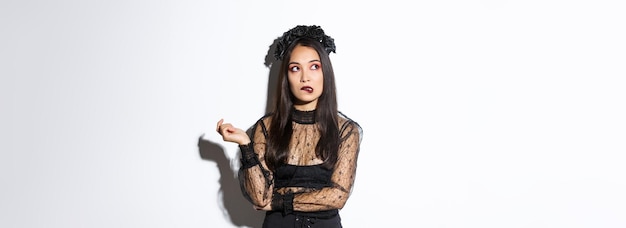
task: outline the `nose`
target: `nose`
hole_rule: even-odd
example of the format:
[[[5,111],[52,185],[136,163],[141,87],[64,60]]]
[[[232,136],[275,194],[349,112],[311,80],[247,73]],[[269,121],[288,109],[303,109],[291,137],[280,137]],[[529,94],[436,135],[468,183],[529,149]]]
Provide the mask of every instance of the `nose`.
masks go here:
[[[302,72],[300,76],[300,82],[306,82],[310,81],[310,79],[307,71],[306,70],[302,71]]]

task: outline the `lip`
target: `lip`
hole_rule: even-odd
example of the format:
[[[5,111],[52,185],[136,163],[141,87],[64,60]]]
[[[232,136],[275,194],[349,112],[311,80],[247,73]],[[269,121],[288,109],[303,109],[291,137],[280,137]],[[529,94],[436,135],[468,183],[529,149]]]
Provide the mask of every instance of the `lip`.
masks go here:
[[[301,87],[301,90],[309,93],[311,93],[315,90],[311,87],[309,86],[305,86]]]

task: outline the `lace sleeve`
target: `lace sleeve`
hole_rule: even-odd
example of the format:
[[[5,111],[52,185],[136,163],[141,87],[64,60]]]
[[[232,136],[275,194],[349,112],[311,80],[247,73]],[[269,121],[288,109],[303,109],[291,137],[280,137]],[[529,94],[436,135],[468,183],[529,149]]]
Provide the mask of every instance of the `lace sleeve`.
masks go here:
[[[268,169],[264,157],[266,145],[266,139],[267,133],[266,126],[266,119],[260,119],[251,130],[252,142],[248,145],[244,145],[240,146],[241,154],[241,166],[239,170],[238,177],[243,195],[247,199],[253,204],[260,207],[263,207],[270,203],[272,199],[273,189],[273,175]]]
[[[294,194],[293,207],[293,211],[315,211],[337,209],[342,209],[351,193],[356,176],[357,162],[362,135],[362,129],[356,122],[346,119],[340,126],[341,139],[342,139],[339,150],[338,159],[331,177],[332,186],[320,189],[322,190]]]

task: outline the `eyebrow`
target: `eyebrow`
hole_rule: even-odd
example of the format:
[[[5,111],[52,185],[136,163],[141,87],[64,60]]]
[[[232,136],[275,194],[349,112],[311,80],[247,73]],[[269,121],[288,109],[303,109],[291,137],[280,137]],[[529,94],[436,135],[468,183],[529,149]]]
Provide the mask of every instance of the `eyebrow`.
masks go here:
[[[320,60],[314,59],[315,60],[311,60],[307,63],[316,62],[322,62]],[[289,64],[299,64],[301,63],[295,62],[289,62]]]

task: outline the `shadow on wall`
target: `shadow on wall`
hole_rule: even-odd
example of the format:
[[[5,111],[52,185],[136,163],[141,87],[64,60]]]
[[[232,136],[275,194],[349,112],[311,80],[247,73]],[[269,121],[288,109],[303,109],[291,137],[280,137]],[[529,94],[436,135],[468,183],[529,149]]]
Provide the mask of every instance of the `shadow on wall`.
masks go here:
[[[281,61],[276,59],[274,55],[276,48],[277,44],[279,40],[277,37],[270,46],[264,60],[264,65],[270,69],[269,76],[268,74],[267,94],[265,114],[273,111],[274,104],[277,94],[277,90],[279,74],[280,69]]]
[[[265,212],[261,211],[255,210],[250,202],[246,200],[242,194],[239,183],[234,171],[230,165],[230,161],[226,154],[224,149],[219,145],[213,142],[207,140],[200,137],[198,143],[199,152],[202,159],[212,161],[216,163],[220,173],[219,185],[220,183],[219,195],[222,205],[220,205],[226,219],[228,220],[236,226],[243,226],[247,227],[260,228],[264,218]]]
[[[231,168],[229,159],[225,153],[225,150],[218,144],[207,140],[200,136],[198,143],[199,152],[202,159],[216,162],[220,173],[220,178],[219,182],[220,186],[219,195],[221,199],[224,216],[235,226],[242,226],[256,228],[261,228],[266,212],[255,210],[252,205],[243,195],[235,171]],[[280,65],[281,61],[275,59],[274,53],[278,41],[277,37],[269,47],[268,51],[265,57],[264,65],[270,69],[267,87],[267,94],[265,114],[273,110],[273,103],[276,96],[276,92]],[[251,136],[252,126],[245,131]]]

